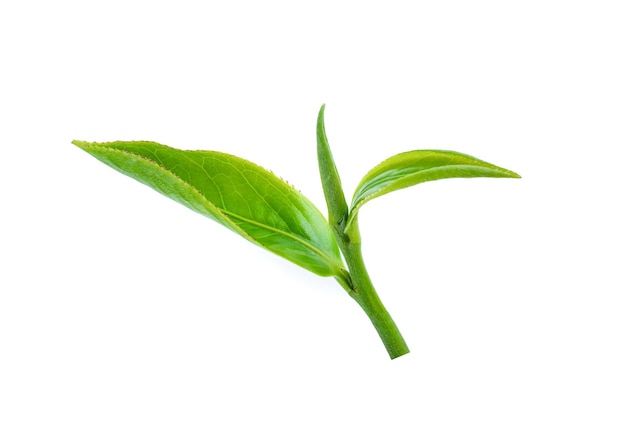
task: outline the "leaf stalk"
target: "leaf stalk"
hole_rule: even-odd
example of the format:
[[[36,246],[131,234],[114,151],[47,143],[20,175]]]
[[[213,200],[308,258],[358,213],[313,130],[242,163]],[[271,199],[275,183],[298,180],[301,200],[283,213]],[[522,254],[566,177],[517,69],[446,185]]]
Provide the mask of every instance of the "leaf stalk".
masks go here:
[[[339,245],[349,270],[351,286],[349,290],[342,284],[349,294],[360,306],[370,319],[382,341],[391,359],[397,358],[410,352],[406,343],[396,324],[378,296],[365,265],[362,253],[360,238],[355,241],[348,238],[339,238]],[[351,227],[351,235],[359,235],[358,223],[354,221]]]

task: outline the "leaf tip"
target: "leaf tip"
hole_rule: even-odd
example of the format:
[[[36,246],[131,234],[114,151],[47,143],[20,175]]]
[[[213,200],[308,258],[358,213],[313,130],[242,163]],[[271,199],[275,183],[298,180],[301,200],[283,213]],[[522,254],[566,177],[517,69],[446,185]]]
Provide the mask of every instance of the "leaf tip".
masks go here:
[[[521,179],[522,177],[518,173],[508,170],[509,174],[509,177],[514,178]]]
[[[323,123],[324,121],[324,113],[326,104],[324,102],[321,107],[318,114],[318,123]]]
[[[89,146],[91,143],[84,141],[78,140],[74,140],[73,139],[72,144],[77,146],[81,148],[85,148]]]

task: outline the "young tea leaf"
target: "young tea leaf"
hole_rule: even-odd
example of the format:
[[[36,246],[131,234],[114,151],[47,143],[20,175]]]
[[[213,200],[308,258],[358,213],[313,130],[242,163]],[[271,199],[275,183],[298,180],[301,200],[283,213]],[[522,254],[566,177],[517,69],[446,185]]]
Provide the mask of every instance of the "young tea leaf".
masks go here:
[[[317,132],[317,150],[319,169],[324,192],[328,209],[329,221],[332,226],[339,227],[345,225],[344,221],[347,217],[348,209],[339,175],[335,165],[325,131],[324,114],[325,105],[322,105],[318,116],[316,134]],[[342,231],[341,227],[336,229]]]
[[[323,276],[336,276],[344,274],[343,265],[337,244],[329,225],[316,207],[302,194],[268,171],[244,159],[220,152],[181,150],[151,142],[127,142],[93,143],[74,141],[73,143],[99,160],[126,175],[131,177],[197,212],[217,221],[245,238],[306,269]]]
[[[398,154],[384,161],[367,173],[357,187],[353,199],[346,228],[350,227],[357,217],[359,209],[368,201],[387,193],[412,186],[423,182],[451,178],[497,177],[502,178],[520,178],[518,174],[478,159],[471,156],[452,151],[430,150],[417,150]]]

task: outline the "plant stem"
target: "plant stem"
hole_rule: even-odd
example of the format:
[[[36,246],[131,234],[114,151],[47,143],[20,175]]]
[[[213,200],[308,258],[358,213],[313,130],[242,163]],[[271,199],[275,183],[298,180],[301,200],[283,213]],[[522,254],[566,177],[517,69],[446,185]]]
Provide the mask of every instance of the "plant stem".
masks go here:
[[[335,165],[325,131],[324,116],[325,105],[321,106],[317,122],[317,149],[318,161],[322,185],[328,209],[328,219],[345,259],[349,271],[343,270],[334,277],[351,297],[355,299],[371,320],[392,359],[410,352],[396,325],[379,298],[370,279],[363,260],[361,248],[361,241],[356,214],[353,218],[350,228],[346,231],[346,226],[350,214],[337,169]]]
[[[371,281],[363,260],[358,224],[354,223],[351,228],[351,238],[342,233],[339,244],[350,272],[350,284],[339,281],[349,294],[361,307],[369,317],[384,344],[392,360],[409,352],[408,347],[391,316],[381,301]]]

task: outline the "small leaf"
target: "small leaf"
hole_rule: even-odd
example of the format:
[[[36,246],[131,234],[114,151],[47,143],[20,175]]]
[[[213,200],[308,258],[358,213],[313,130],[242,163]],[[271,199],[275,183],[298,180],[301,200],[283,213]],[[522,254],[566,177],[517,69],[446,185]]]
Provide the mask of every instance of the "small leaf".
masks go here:
[[[359,209],[368,201],[387,193],[412,186],[423,182],[451,178],[495,177],[502,178],[520,178],[518,174],[470,156],[452,151],[430,150],[415,150],[396,155],[384,161],[367,173],[358,185],[353,198],[347,226],[348,229],[356,219]]]
[[[317,126],[317,150],[320,175],[325,196],[328,209],[329,221],[333,226],[338,226],[346,220],[348,212],[348,209],[338,172],[335,165],[325,131],[324,116],[325,105],[322,105],[318,115]]]
[[[73,143],[109,166],[147,185],[168,197],[218,222],[251,241],[319,275],[326,276],[335,276],[343,274],[343,264],[336,241],[328,224],[317,208],[299,192],[268,171],[244,159],[223,153],[210,151],[184,151],[151,142],[128,142],[94,143],[75,141]]]

